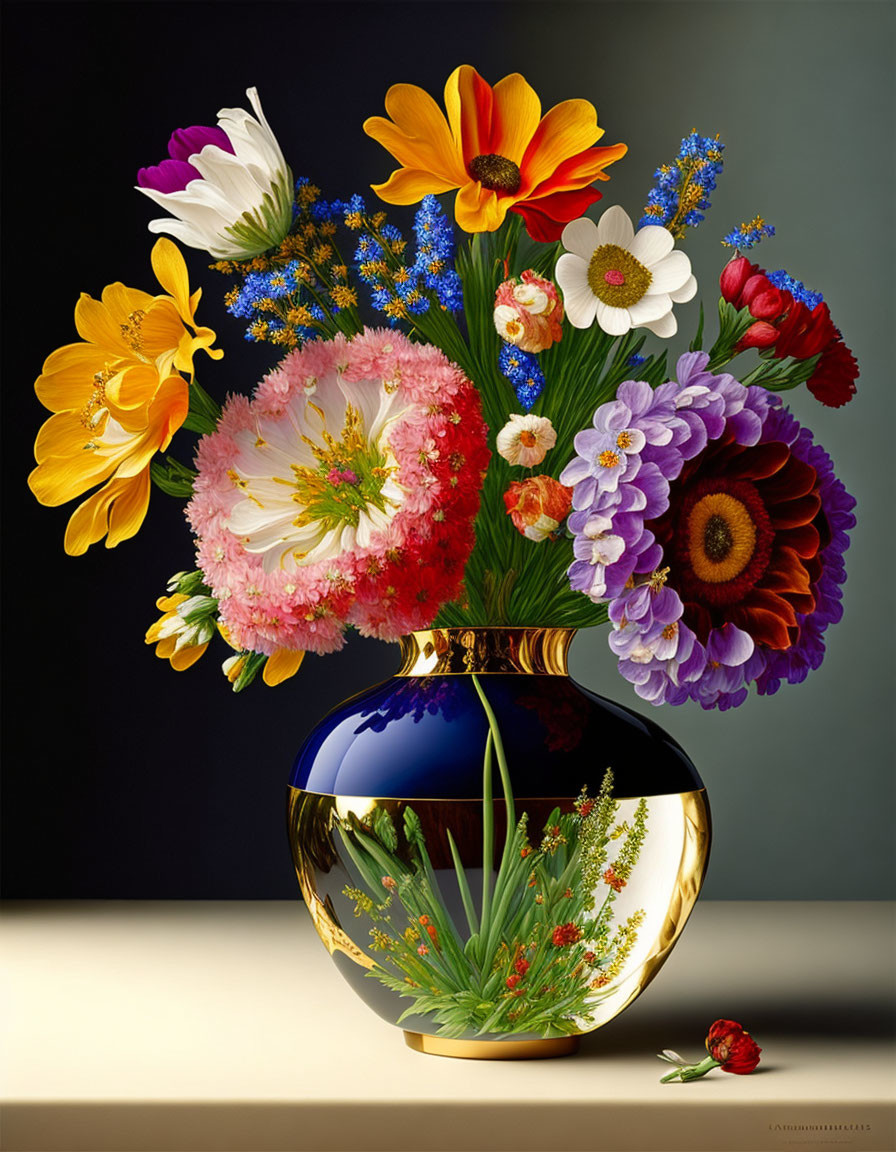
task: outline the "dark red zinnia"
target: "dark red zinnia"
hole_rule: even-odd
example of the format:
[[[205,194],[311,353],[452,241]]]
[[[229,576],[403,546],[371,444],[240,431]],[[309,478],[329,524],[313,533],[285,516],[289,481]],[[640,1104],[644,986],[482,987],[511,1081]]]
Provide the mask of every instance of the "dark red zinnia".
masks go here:
[[[829,539],[815,469],[793,454],[785,443],[773,442],[742,446],[728,433],[685,464],[678,479],[670,488],[668,511],[650,526],[665,555],[674,558],[670,580],[684,603],[684,621],[705,645],[712,629],[732,623],[750,635],[756,643],[774,649],[786,649],[794,642],[799,632],[797,614],[809,615],[816,605],[812,588],[821,572],[819,553]]]

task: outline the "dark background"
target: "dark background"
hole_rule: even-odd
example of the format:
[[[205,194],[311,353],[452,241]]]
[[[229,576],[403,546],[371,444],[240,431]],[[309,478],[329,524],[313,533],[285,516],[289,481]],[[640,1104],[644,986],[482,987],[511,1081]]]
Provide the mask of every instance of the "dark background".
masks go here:
[[[490,82],[522,70],[547,107],[574,95],[594,101],[608,142],[627,141],[630,154],[612,168],[601,208],[619,202],[637,219],[657,164],[673,157],[685,132],[721,133],[729,151],[712,213],[686,245],[710,311],[724,258],[718,236],[759,212],[776,224],[779,236],[758,251],[767,267],[784,267],[824,294],[862,366],[859,396],[846,410],[824,411],[805,390],[791,396],[792,407],[830,451],[862,515],[850,554],[845,621],[830,632],[829,659],[806,683],[721,716],[690,705],[655,713],[618,677],[604,634],[582,634],[573,646],[572,671],[585,685],[651,713],[690,751],[710,790],[717,838],[705,895],[720,898],[878,898],[892,894],[893,734],[892,360],[893,276],[893,8],[885,3],[628,3],[62,3],[4,4],[3,418],[4,704],[3,893],[13,898],[283,898],[296,892],[284,829],[284,793],[293,755],[315,722],[340,700],[388,675],[397,665],[397,648],[353,637],[340,655],[307,659],[298,676],[275,691],[258,684],[236,697],[220,673],[223,644],[180,675],[142,643],[169,574],[194,565],[180,504],[155,490],[139,536],[108,552],[100,544],[78,559],[65,556],[61,539],[72,508],[40,509],[25,486],[34,435],[45,416],[31,388],[46,354],[77,338],[71,314],[80,291],[96,296],[114,279],[154,292],[147,221],[161,213],[131,188],[137,168],[160,161],[173,128],[214,122],[218,107],[246,104],[244,89],[254,84],[295,176],[307,174],[330,196],[346,196],[386,177],[394,163],[360,128],[394,81],[416,82],[437,96],[455,65],[471,62]],[[228,282],[207,269],[203,253],[185,249],[192,282],[205,288],[198,319],[218,331],[224,361],[197,360],[200,380],[214,396],[249,390],[274,360],[265,346],[249,346],[220,302]],[[677,309],[682,334],[671,342],[673,356],[684,349],[696,322],[697,302]],[[178,434],[173,449],[187,460],[190,434]]]

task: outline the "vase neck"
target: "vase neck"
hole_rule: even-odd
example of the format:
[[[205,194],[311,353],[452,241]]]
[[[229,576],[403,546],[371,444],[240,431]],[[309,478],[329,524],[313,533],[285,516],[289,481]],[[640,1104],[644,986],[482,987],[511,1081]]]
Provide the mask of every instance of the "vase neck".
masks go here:
[[[464,628],[440,628],[413,632],[401,638],[403,664],[397,675],[407,677],[439,675],[488,674],[527,674],[568,676],[567,653],[576,629],[553,627],[468,627]]]

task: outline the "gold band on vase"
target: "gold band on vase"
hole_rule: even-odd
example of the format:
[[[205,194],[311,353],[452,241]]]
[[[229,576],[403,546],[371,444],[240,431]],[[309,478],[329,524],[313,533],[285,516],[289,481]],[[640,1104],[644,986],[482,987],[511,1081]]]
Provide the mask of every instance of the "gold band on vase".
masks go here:
[[[576,629],[552,627],[469,627],[465,628],[439,628],[413,632],[401,638],[402,665],[397,675],[403,677],[419,677],[435,675],[494,674],[524,674],[568,676],[567,656]]]
[[[426,1054],[458,1058],[477,1059],[545,1059],[571,1054],[578,1050],[580,1035],[522,1040],[506,1040],[492,1041],[454,1039],[426,1034],[404,1031],[405,1043],[414,1050]]]

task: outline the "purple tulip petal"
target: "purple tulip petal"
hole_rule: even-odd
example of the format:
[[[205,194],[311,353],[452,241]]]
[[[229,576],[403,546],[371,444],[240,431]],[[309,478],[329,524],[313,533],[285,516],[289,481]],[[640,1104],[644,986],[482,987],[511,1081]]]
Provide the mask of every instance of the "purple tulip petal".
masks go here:
[[[234,150],[225,131],[219,127],[194,126],[187,128],[175,130],[168,143],[168,151],[171,158],[178,161],[188,161],[191,156],[197,154],[207,145],[215,145],[227,152],[234,154]]]
[[[183,190],[192,180],[201,179],[200,173],[191,165],[180,159],[170,159],[162,161],[159,165],[140,169],[137,175],[137,183],[140,188],[147,188],[166,194]]]

